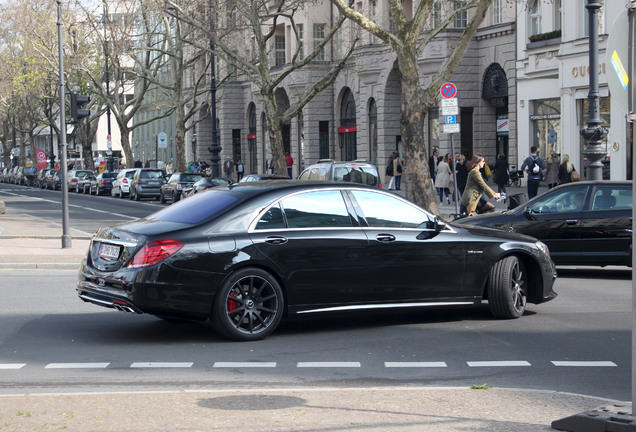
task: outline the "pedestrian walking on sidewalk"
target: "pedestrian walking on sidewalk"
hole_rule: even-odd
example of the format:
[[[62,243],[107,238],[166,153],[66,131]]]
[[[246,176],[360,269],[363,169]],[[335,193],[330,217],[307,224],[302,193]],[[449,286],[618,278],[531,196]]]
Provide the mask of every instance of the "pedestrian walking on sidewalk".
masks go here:
[[[559,183],[559,177],[560,159],[558,155],[552,150],[547,160],[547,169],[545,175],[545,179],[549,189],[556,187]]]
[[[450,203],[450,187],[452,176],[452,172],[449,164],[450,160],[450,154],[448,154],[437,164],[437,176],[435,182],[435,186],[439,194],[440,202],[442,205],[444,201],[443,196],[445,195],[449,205]]]
[[[509,180],[509,174],[508,172],[509,168],[508,161],[504,153],[500,153],[497,158],[494,168],[494,181],[496,185],[497,183],[499,193],[506,194],[506,185]]]
[[[538,156],[538,149],[535,145],[530,148],[531,155],[525,159],[521,167],[521,170],[526,172],[528,176],[527,182],[528,198],[531,199],[535,197],[538,193],[539,186],[542,178],[546,170],[546,164],[544,160]]]

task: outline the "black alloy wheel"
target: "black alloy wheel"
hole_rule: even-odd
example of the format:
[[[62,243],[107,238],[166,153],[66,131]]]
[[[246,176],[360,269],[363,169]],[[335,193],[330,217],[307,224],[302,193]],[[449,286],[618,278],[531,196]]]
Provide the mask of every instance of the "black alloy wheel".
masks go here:
[[[219,334],[231,339],[241,341],[250,341],[262,339],[271,333],[278,325],[282,317],[284,303],[282,290],[276,279],[267,272],[256,268],[247,268],[238,271],[227,279],[217,294],[213,305],[212,316],[212,322],[215,329]]]
[[[488,299],[491,312],[495,317],[505,319],[513,319],[521,317],[525,311],[526,307],[527,293],[527,278],[525,270],[521,261],[515,256],[508,256],[496,263],[491,270],[487,286]]]

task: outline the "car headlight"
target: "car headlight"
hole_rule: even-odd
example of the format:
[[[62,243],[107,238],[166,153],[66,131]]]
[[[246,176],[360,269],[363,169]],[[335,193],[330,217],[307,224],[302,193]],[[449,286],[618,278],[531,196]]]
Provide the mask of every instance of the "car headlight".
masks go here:
[[[544,243],[539,241],[538,240],[535,244],[539,250],[540,250],[547,255],[550,256],[549,250],[548,246]]]

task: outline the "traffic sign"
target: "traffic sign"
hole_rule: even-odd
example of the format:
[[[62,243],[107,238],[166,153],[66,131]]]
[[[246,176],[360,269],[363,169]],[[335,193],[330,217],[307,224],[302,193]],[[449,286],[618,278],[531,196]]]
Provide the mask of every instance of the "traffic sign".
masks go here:
[[[456,124],[456,116],[454,115],[446,115],[445,118],[445,124],[449,125]]]
[[[166,148],[167,146],[167,134],[164,132],[160,132],[157,136],[157,140],[158,140],[157,144],[158,148]]]
[[[459,133],[460,131],[460,125],[458,124],[443,124],[442,133],[448,133],[450,134],[455,133]]]
[[[624,113],[630,112],[628,93],[629,76],[626,72],[629,67],[628,63],[629,57],[629,19],[627,9],[624,9],[616,18],[610,30],[607,45],[606,53],[608,66],[611,66],[607,74],[607,79],[612,98],[612,102]]]
[[[457,106],[442,106],[441,109],[441,115],[445,116],[448,115],[457,115],[459,114],[459,110]],[[450,99],[445,99],[444,101],[448,100],[452,100]]]
[[[458,106],[458,102],[457,98],[451,98],[447,99],[444,99],[440,100],[440,107],[444,108],[449,107],[456,107]]]
[[[442,97],[447,99],[454,98],[457,96],[457,90],[456,86],[452,83],[450,82],[446,82],[448,83],[443,84],[440,90],[440,93]]]

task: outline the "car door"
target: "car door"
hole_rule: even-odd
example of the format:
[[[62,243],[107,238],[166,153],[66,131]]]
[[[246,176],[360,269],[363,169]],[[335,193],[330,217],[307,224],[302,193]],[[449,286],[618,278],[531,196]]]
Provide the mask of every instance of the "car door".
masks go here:
[[[382,299],[386,301],[396,300],[408,301],[457,297],[465,294],[463,279],[465,260],[464,244],[460,235],[448,227],[442,229],[436,224],[434,216],[409,202],[388,194],[364,190],[350,191],[355,206],[362,212],[366,225],[364,229],[370,244],[370,250],[367,255],[369,274],[366,278],[375,291],[382,294]]]
[[[610,183],[597,185],[593,188],[589,205],[583,213],[581,231],[581,261],[588,262],[596,265],[600,264],[631,265],[632,221],[632,187],[627,184],[620,185]]]
[[[581,254],[581,230],[584,208],[587,204],[588,198],[588,187],[584,185],[577,185],[573,187],[562,187],[553,189],[538,197],[520,210],[521,214],[512,224],[512,231],[535,237],[545,243],[549,248],[551,257],[555,263],[564,264],[571,262],[579,262]]]
[[[368,242],[365,234],[351,215],[339,190],[330,189],[297,193],[284,198],[266,210],[250,233],[251,239],[259,251],[263,253],[279,271],[285,281],[288,303],[291,309],[298,308],[302,309],[304,305],[348,305],[370,301],[373,297],[373,287],[369,283],[369,264],[367,260]]]

